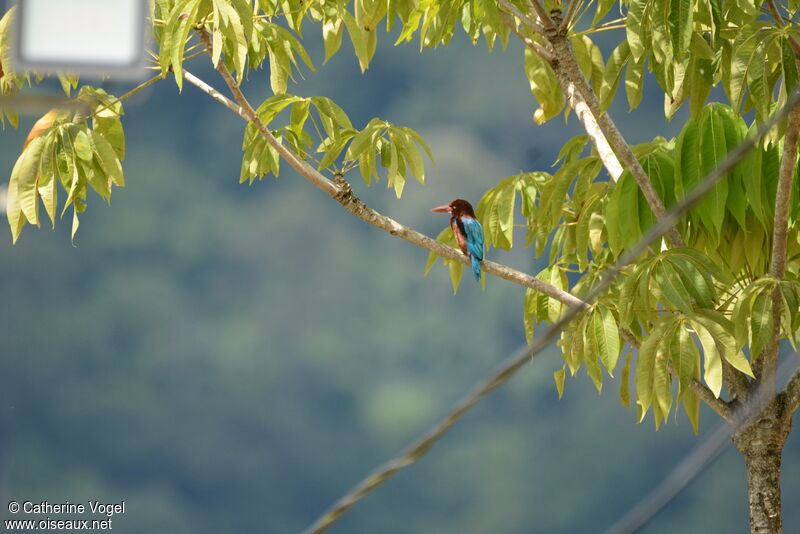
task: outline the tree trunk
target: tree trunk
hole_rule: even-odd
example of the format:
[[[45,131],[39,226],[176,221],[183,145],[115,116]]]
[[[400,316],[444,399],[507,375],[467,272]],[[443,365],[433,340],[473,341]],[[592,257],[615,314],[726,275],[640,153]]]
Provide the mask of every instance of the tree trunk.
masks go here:
[[[734,443],[744,457],[747,473],[750,525],[752,534],[778,534],[782,532],[781,495],[780,479],[781,473],[781,456],[791,425],[791,416],[785,417],[784,400],[780,394],[768,404],[761,413],[745,424],[734,434]]]

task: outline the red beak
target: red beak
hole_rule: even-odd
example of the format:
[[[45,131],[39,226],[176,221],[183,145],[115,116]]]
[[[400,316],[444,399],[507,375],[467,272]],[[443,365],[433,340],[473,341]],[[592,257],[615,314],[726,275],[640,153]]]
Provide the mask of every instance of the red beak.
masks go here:
[[[436,207],[430,210],[433,212],[450,213],[451,213],[451,209],[449,205],[448,203],[448,205],[444,205]]]

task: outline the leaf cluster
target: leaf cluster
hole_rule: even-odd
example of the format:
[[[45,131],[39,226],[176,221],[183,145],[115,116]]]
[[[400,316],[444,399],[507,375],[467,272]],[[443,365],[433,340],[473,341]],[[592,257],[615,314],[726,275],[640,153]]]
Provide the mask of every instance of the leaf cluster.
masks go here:
[[[125,186],[121,163],[125,154],[125,140],[120,118],[122,111],[121,103],[100,89],[83,86],[78,98],[88,103],[94,112],[91,119],[80,112],[52,111],[44,116],[34,128],[27,144],[14,166],[8,185],[7,216],[11,228],[13,241],[17,240],[25,223],[40,226],[39,204],[40,200],[54,228],[59,206],[58,196],[59,184],[67,195],[61,207],[61,217],[71,205],[73,209],[72,235],[73,240],[79,225],[78,215],[86,210],[88,189],[93,189],[103,200],[110,201],[112,186]]]

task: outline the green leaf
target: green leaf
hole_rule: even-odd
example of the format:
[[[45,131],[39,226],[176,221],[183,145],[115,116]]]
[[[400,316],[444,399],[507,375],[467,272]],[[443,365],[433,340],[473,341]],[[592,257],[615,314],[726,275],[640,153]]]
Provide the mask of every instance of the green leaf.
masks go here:
[[[772,294],[765,292],[760,292],[755,297],[751,305],[750,314],[750,349],[751,357],[754,361],[759,358],[771,339],[774,327],[773,309]]]
[[[671,375],[668,369],[668,365],[670,357],[669,351],[670,347],[669,343],[665,341],[659,345],[656,354],[656,359],[654,368],[653,389],[658,408],[657,412],[654,408],[654,416],[658,419],[661,415],[666,422],[672,404],[671,381]],[[670,328],[665,334],[665,338],[671,339],[674,328]]]
[[[630,406],[629,376],[632,351],[629,351],[625,360],[620,379],[620,394],[621,404],[624,406]]]
[[[74,244],[75,236],[79,227],[78,210],[78,205],[74,203],[73,208],[73,219],[71,229],[71,239]]]
[[[53,142],[53,137],[48,136],[45,141],[39,168],[39,177],[38,192],[47,213],[51,221],[53,228],[55,228],[55,222],[58,192],[55,166],[56,164],[56,143]]]
[[[436,241],[454,248],[458,247],[450,225],[448,225],[436,236]],[[434,264],[441,257],[430,251],[423,275],[427,276]]]
[[[83,160],[88,162],[92,160],[93,156],[91,145],[87,132],[83,129],[77,131],[74,139],[73,146],[78,157]]]
[[[631,57],[631,52],[628,41],[622,41],[616,48],[608,59],[603,76],[603,81],[600,92],[600,106],[602,111],[607,110],[616,94],[617,87],[622,73],[622,69]],[[641,59],[642,63],[645,60]]]
[[[669,260],[664,260],[671,262],[681,280],[683,286],[688,292],[696,304],[702,308],[712,308],[714,305],[713,300],[715,297],[714,287],[707,277],[697,267],[693,262],[676,254],[670,255]]]
[[[598,0],[595,15],[592,22],[591,26],[595,26],[602,21],[609,11],[614,5],[616,2],[616,0]]]
[[[692,391],[687,389],[684,392],[681,399],[683,402],[685,412],[693,428],[695,435],[699,434],[699,413],[700,403],[696,394]]]
[[[538,102],[540,107],[534,112],[533,119],[537,124],[542,124],[558,115],[565,106],[566,100],[551,65],[529,47],[525,47],[524,60],[525,71],[529,81],[531,91]]]
[[[95,156],[106,176],[116,185],[124,188],[125,184],[122,167],[116,153],[111,145],[105,138],[105,137],[96,131],[91,131],[91,138],[95,152]]]
[[[553,266],[549,271],[549,283],[559,289],[563,290],[567,290],[567,279],[566,274],[557,266]],[[551,297],[548,297],[547,304],[548,321],[553,324],[559,320],[564,308],[564,304],[557,300]]]
[[[487,245],[507,250],[512,248],[514,213],[514,209],[516,198],[516,176],[504,178],[496,187],[489,190],[480,201],[477,208],[477,217],[483,222],[486,242]]]
[[[350,161],[357,159],[366,151],[367,151],[373,136],[377,129],[382,128],[382,125],[380,124],[378,119],[372,119],[365,128],[353,137],[347,150],[345,156],[345,160]],[[368,150],[372,150],[370,146]]]
[[[712,335],[721,351],[722,357],[736,369],[751,377],[755,377],[749,363],[741,351],[734,334],[735,330],[734,324],[728,319],[716,310],[707,309],[709,310],[697,310],[694,319],[705,327]]]
[[[656,370],[657,364],[656,360],[658,351],[663,339],[663,334],[669,326],[669,319],[659,321],[650,331],[643,341],[639,349],[636,370],[636,387],[637,401],[640,415],[638,423],[642,421],[655,396],[655,392]]]
[[[597,356],[606,368],[610,376],[613,376],[613,371],[616,365],[621,349],[618,327],[617,323],[613,315],[609,309],[603,306],[598,305],[592,313],[590,321],[586,331],[589,339],[589,347],[593,354]]]
[[[343,29],[343,21],[339,18],[326,18],[323,22],[322,26],[325,51],[325,58],[323,64],[326,64],[331,57],[341,48]]]
[[[409,169],[411,173],[420,183],[424,183],[425,175],[425,169],[423,160],[419,149],[415,142],[403,131],[395,128],[393,130],[397,147],[405,160],[408,164]]]
[[[727,153],[724,127],[720,107],[711,105],[700,120],[701,173],[706,175],[715,169],[725,158]],[[728,185],[727,181],[723,180],[715,185],[704,197],[699,203],[697,209],[704,224],[708,230],[712,232],[712,240],[715,246],[718,242],[721,228],[725,213]]]
[[[669,27],[672,44],[676,59],[681,61],[690,45],[693,33],[693,28],[694,0],[670,0],[669,19]]]
[[[700,59],[711,60],[715,60],[715,53],[705,38],[699,32],[694,32],[691,34],[690,47],[691,51],[694,56]]]
[[[682,325],[677,328],[677,335],[673,336],[671,341],[670,352],[673,367],[677,375],[679,383],[679,395],[683,393],[688,387],[694,377],[694,371],[699,365],[700,356],[697,347],[686,329]]]
[[[626,19],[626,37],[633,57],[636,61],[640,60],[646,52],[646,48],[650,43],[645,43],[645,35],[648,31],[649,21],[649,13],[652,7],[653,0],[630,0],[629,9]]]
[[[534,341],[534,328],[537,321],[537,316],[539,293],[529,288],[526,291],[523,309],[523,318],[526,340],[529,345]]]
[[[558,392],[558,396],[559,400],[563,397],[564,385],[566,375],[566,371],[564,367],[554,372],[554,378]]]
[[[16,182],[17,201],[24,217],[32,224],[39,226],[37,181],[40,162],[45,144],[45,138],[38,136],[25,148],[12,169],[10,182]]]
[[[371,47],[369,42],[372,37],[368,34],[375,32],[368,32],[358,25],[353,15],[346,10],[341,10],[341,16],[347,29],[357,57],[362,73],[366,71],[368,67],[374,52],[374,47]]]
[[[759,52],[760,33],[754,31],[748,26],[737,33],[735,41],[733,45],[732,58],[730,69],[729,91],[731,104],[736,112],[740,109],[746,89],[746,83],[749,69]]]
[[[659,261],[655,266],[654,272],[657,284],[663,295],[670,304],[686,315],[691,315],[693,311],[691,303],[691,298],[682,281],[672,264],[666,261]]]
[[[702,322],[690,319],[692,325],[703,349],[704,369],[704,379],[706,383],[711,390],[715,397],[719,397],[722,386],[722,363],[720,353],[718,349],[717,344],[713,336]]]
[[[163,39],[160,45],[160,66],[164,75],[171,65],[178,90],[182,89],[183,74],[182,65],[184,51],[191,27],[196,23],[196,18],[200,0],[180,0],[172,10],[163,30]]]
[[[626,69],[625,88],[626,93],[629,104],[629,109],[632,111],[638,107],[642,99],[644,83],[644,72],[645,60],[643,56],[639,61],[632,60],[628,62]]]
[[[459,262],[452,261],[448,263],[450,277],[454,292],[456,294],[462,278],[463,270],[463,265]]]

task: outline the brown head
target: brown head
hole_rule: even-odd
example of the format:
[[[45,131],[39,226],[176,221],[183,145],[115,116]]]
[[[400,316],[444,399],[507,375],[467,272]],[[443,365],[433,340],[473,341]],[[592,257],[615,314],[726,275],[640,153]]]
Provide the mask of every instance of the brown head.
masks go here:
[[[445,205],[436,207],[430,210],[434,212],[449,213],[453,217],[460,217],[465,215],[472,218],[476,218],[474,211],[471,205],[468,201],[461,199],[456,199]]]

